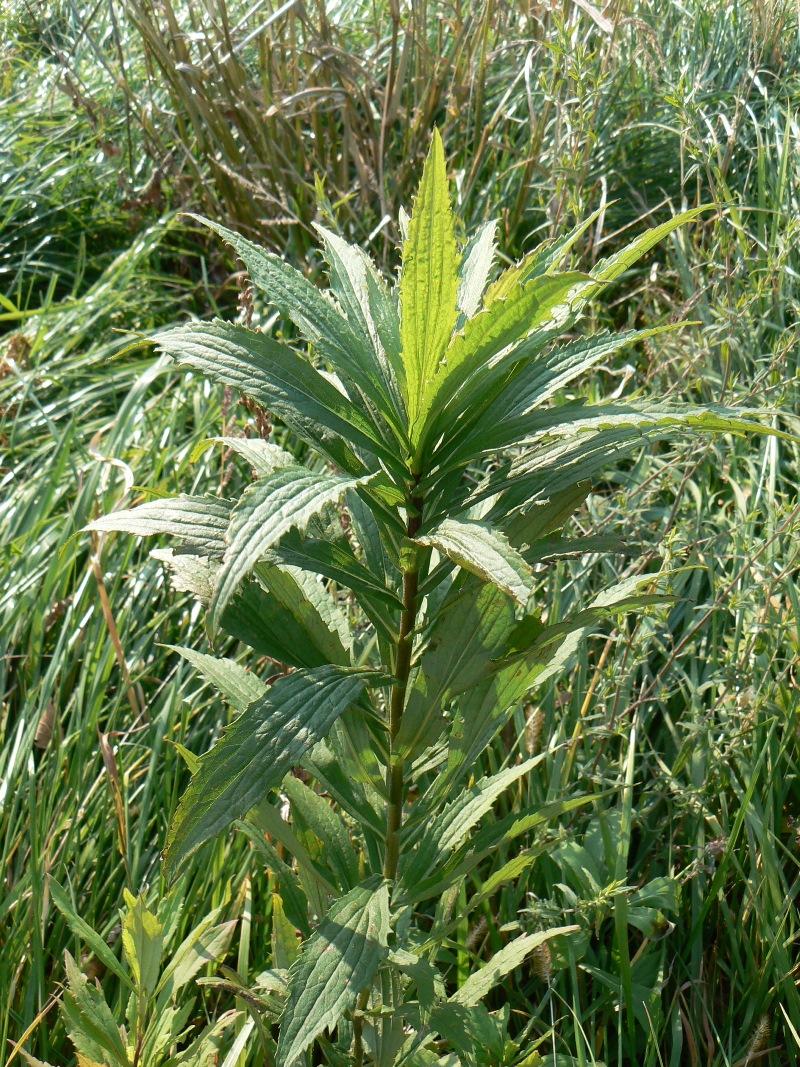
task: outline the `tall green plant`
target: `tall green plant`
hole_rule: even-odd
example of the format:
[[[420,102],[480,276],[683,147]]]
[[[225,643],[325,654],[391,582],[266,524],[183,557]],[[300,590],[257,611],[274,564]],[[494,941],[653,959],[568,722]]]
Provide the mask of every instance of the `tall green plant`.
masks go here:
[[[273,915],[274,968],[259,1009],[262,1022],[279,1024],[276,1063],[290,1067],[315,1048],[326,1064],[431,1064],[452,1048],[465,1063],[505,1063],[524,1053],[524,1037],[510,1042],[507,1011],[490,1015],[484,999],[546,939],[568,937],[571,928],[550,929],[510,939],[484,966],[454,965],[451,945],[464,916],[466,879],[483,879],[468,908],[487,900],[534,861],[537,846],[520,850],[520,842],[585,801],[575,795],[487,820],[501,794],[534,770],[541,757],[508,764],[492,775],[477,774],[479,757],[533,688],[560,669],[585,633],[603,619],[666,599],[646,589],[654,574],[631,576],[567,619],[552,618],[537,596],[536,565],[603,547],[603,539],[573,541],[559,532],[590,491],[598,473],[650,440],[683,430],[762,431],[762,426],[733,410],[673,406],[647,398],[587,404],[567,398],[566,387],[611,354],[659,330],[561,339],[593,297],[669,233],[698,215],[691,210],[648,232],[586,274],[561,267],[584,228],[537,249],[489,283],[495,260],[494,226],[486,226],[458,248],[440,137],[435,133],[411,216],[400,220],[404,235],[399,286],[389,286],[364,252],[321,227],[332,292],[323,294],[287,263],[214,222],[207,222],[243,259],[252,281],[310,345],[312,358],[270,335],[227,322],[193,323],[157,335],[162,352],[260,403],[309,449],[304,463],[272,441],[222,437],[252,468],[256,477],[238,499],[183,495],[104,516],[90,529],[174,536],[181,548],[158,553],[173,571],[175,584],[207,602],[209,634],[227,633],[270,661],[271,685],[232,659],[179,649],[239,714],[194,770],[169,832],[164,869],[173,878],[196,849],[233,826],[248,836],[275,876],[280,902]],[[291,810],[291,824],[273,803],[278,792]]]

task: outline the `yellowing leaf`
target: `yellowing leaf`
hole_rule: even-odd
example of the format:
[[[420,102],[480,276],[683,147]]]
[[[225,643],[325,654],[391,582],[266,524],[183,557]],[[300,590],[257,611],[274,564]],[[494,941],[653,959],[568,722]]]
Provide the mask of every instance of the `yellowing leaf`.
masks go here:
[[[122,937],[123,946],[128,964],[138,989],[148,997],[155,989],[157,984],[163,947],[163,928],[156,915],[147,909],[142,895],[135,897],[125,888],[124,893],[126,912],[123,920]]]

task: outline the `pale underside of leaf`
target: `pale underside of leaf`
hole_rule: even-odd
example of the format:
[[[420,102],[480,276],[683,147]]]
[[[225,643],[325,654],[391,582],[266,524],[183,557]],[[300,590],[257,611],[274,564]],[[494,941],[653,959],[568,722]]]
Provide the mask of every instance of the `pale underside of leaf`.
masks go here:
[[[497,220],[491,220],[480,227],[471,239],[465,249],[460,271],[460,278],[458,296],[458,309],[466,319],[471,318],[479,308],[486,283],[494,261],[496,252],[496,242]]]
[[[230,520],[232,502],[209,496],[197,497],[182,495],[174,498],[161,499],[140,505],[134,508],[110,513],[89,523],[86,529],[101,532],[119,531],[139,536],[164,535],[175,537],[200,552],[211,555],[223,555],[225,548],[225,536]]]

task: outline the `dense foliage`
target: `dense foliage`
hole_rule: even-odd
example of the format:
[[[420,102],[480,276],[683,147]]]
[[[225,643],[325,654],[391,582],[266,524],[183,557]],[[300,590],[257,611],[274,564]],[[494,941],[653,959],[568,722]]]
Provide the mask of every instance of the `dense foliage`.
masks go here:
[[[246,9],[212,21],[195,8],[190,60],[213,101],[221,98],[209,72],[245,80],[255,102],[243,117],[267,115],[281,166],[243,160],[241,145],[262,143],[238,126],[227,154],[202,146],[179,118],[186,66],[169,71],[172,44],[154,64],[144,29],[111,7],[86,27],[74,5],[14,8],[2,63],[10,98],[3,112],[3,416],[3,750],[0,771],[4,881],[0,983],[2,1034],[55,1063],[73,1055],[51,998],[64,976],[64,947],[102,984],[114,1020],[134,1031],[152,1016],[130,1008],[129,988],[156,988],[170,1005],[174,992],[197,1037],[222,1042],[231,1063],[263,1046],[240,990],[294,951],[297,916],[253,836],[228,836],[189,863],[169,896],[159,876],[159,850],[187,779],[183,758],[206,749],[227,718],[173,646],[206,649],[196,608],[165,590],[163,562],[140,554],[126,538],[69,539],[94,515],[140,500],[189,492],[238,499],[250,480],[227,447],[202,451],[196,443],[266,430],[262,412],[134,347],[114,327],[146,332],[187,312],[231,316],[237,293],[215,248],[163,211],[195,204],[320,276],[311,221],[318,210],[327,228],[360,240],[390,270],[399,235],[390,217],[409,199],[431,123],[439,122],[467,233],[496,213],[501,247],[511,258],[602,210],[568,251],[564,266],[591,272],[622,247],[618,229],[651,212],[659,220],[711,199],[726,206],[679,231],[588,311],[582,332],[644,331],[560,399],[657,396],[703,403],[796,406],[794,344],[797,210],[795,16],[778,5],[650,6],[642,2],[597,19],[570,3],[559,13],[480,5],[465,16],[415,7],[393,24],[390,9],[331,8],[327,21],[290,9],[250,40]],[[516,879],[483,896],[494,864],[479,865],[454,902],[455,924],[441,960],[449,993],[517,938],[556,926],[579,925],[568,956],[555,941],[505,980],[495,1024],[561,1062],[733,1062],[760,1055],[770,1062],[794,1062],[800,1010],[792,974],[797,792],[794,669],[798,648],[796,450],[792,441],[719,437],[688,452],[660,444],[607,472],[567,526],[591,551],[532,571],[533,594],[554,624],[587,607],[607,585],[666,568],[677,603],[592,638],[512,717],[478,762],[475,774],[491,776],[540,756],[535,772],[494,801],[487,824],[569,797],[595,796],[525,843],[545,849]],[[387,119],[372,125],[331,104],[349,67]],[[294,342],[294,328],[274,321],[258,293],[242,297],[242,321]],[[161,941],[160,972],[136,970],[137,929]],[[193,959],[207,950],[225,969],[195,988]],[[243,68],[213,64],[225,32],[232,32]],[[314,473],[311,455],[278,421],[278,441]],[[170,961],[183,957],[188,985],[169,990]],[[122,954],[115,948],[124,886],[129,889]],[[699,324],[649,337],[645,332],[690,317]],[[297,817],[315,860],[321,838]],[[237,646],[215,638],[215,652],[237,657]],[[231,1028],[203,1034],[204,1017]],[[238,216],[251,203],[262,205],[255,220]]]

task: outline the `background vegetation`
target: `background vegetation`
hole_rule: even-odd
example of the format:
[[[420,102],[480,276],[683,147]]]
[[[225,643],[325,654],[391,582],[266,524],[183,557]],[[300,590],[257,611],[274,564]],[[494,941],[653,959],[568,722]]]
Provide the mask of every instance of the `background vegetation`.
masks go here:
[[[584,269],[621,239],[683,208],[714,200],[721,209],[677,235],[617,286],[603,325],[647,327],[687,318],[695,323],[596,371],[629,393],[644,385],[686,399],[798,408],[798,170],[800,86],[797,7],[777,0],[614,0],[601,11],[586,2],[375,2],[150,4],[133,0],[88,4],[3,1],[0,70],[0,688],[0,1038],[4,1051],[26,1034],[28,1051],[55,1064],[73,1056],[53,1003],[63,976],[63,951],[81,949],[50,898],[49,877],[68,886],[77,911],[113,944],[124,887],[162,894],[158,849],[188,773],[172,741],[203,752],[227,714],[167,644],[205,644],[191,601],[168,590],[162,566],[130,539],[72,537],[91,517],[144,494],[212,490],[241,475],[228,456],[189,460],[198,440],[253,420],[237,400],[158,363],[135,336],[188,315],[237,314],[238,265],[177,214],[197,208],[281,251],[316,276],[310,225],[319,212],[393,268],[398,236],[385,219],[409,199],[434,122],[442,131],[464,223],[501,219],[500,247],[513,256],[602,208],[573,255]],[[513,1031],[534,1016],[532,1038],[550,1063],[708,1064],[797,1063],[800,1057],[796,895],[800,887],[797,675],[800,644],[798,453],[785,441],[725,438],[647,452],[590,499],[578,526],[624,537],[630,515],[645,513],[650,538],[615,561],[563,563],[541,593],[554,619],[593,590],[662,556],[675,570],[676,607],[597,635],[564,676],[517,713],[506,751],[549,751],[543,772],[524,787],[542,797],[594,790],[599,799],[549,830],[542,857],[514,886],[484,901],[459,928],[453,946],[453,981],[467,955],[491,954],[516,930],[577,922],[584,932],[565,955],[543,953],[505,989]],[[180,885],[179,934],[217,905],[239,925],[227,963],[247,982],[271,963],[271,896],[262,862],[241,839],[201,852]],[[656,929],[635,927],[636,906],[649,902],[663,911]],[[233,1003],[228,993],[208,990],[196,1011],[211,1015]],[[658,898],[641,893],[657,878]]]

